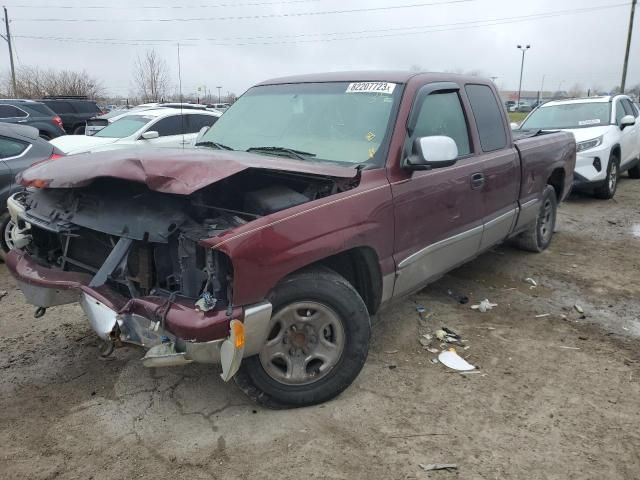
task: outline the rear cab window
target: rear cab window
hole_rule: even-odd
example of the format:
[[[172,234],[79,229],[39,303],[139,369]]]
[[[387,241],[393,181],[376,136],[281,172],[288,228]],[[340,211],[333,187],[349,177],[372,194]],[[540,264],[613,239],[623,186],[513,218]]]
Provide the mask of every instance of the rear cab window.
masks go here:
[[[507,137],[504,124],[502,109],[495,96],[492,89],[488,85],[474,84],[467,84],[465,88],[475,120],[483,152],[489,152],[505,148],[507,145]]]

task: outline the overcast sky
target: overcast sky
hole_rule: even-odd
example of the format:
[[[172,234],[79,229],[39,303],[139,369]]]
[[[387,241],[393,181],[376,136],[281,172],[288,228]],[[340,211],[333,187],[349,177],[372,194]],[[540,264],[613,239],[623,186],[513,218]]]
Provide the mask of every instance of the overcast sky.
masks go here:
[[[15,42],[18,64],[84,70],[102,81],[108,95],[126,95],[132,91],[131,73],[136,56],[148,48],[155,48],[170,66],[173,83],[178,83],[176,42],[180,40],[183,94],[193,93],[202,84],[215,91],[215,86],[240,94],[253,84],[267,78],[299,73],[363,69],[418,69],[432,71],[480,71],[486,76],[496,76],[498,87],[517,90],[521,55],[515,45],[529,43],[532,47],[526,54],[523,89],[539,90],[544,79],[544,90],[569,89],[573,84],[608,89],[620,82],[631,0],[457,0],[248,0],[136,1],[6,0]],[[637,9],[627,85],[640,84],[640,13]],[[5,43],[0,41],[0,71],[7,72],[9,63]],[[112,44],[88,43],[87,39],[115,39],[126,44]],[[72,40],[32,39],[24,36],[64,37]],[[139,21],[170,18],[174,21]],[[139,8],[144,5],[161,8]]]

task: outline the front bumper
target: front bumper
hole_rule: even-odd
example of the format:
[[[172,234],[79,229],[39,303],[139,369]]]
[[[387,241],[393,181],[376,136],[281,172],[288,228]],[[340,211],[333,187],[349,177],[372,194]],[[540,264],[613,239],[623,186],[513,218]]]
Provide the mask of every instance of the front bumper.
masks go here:
[[[166,297],[151,296],[128,299],[111,290],[108,286],[90,287],[91,276],[83,273],[61,271],[41,266],[25,252],[14,250],[7,255],[6,264],[29,303],[44,308],[79,301],[94,331],[104,340],[136,344],[149,349],[144,360],[146,366],[178,365],[192,362],[222,364],[224,379],[231,378],[239,366],[242,358],[257,354],[266,340],[272,307],[268,301],[248,306],[202,312],[195,309],[194,302],[179,298],[171,301]],[[243,341],[237,339],[241,334]]]
[[[610,146],[601,146],[584,151],[577,154],[574,178],[574,185],[576,188],[585,187],[594,187],[606,181],[606,175],[610,153]],[[599,163],[600,168],[596,168]]]

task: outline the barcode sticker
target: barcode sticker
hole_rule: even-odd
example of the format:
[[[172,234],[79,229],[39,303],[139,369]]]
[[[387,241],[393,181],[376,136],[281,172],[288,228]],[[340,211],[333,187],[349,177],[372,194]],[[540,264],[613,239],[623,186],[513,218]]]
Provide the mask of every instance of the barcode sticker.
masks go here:
[[[373,93],[392,94],[395,88],[396,84],[387,82],[357,82],[353,83],[350,83],[347,89],[346,88],[346,93]]]
[[[593,119],[589,120],[579,121],[578,124],[580,126],[590,125],[599,124],[601,123],[600,119]]]

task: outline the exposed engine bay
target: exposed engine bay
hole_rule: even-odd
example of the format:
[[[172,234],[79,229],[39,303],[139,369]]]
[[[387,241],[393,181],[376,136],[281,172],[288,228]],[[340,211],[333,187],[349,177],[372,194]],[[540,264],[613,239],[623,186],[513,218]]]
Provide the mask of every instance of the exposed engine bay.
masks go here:
[[[30,241],[22,247],[36,261],[46,267],[92,274],[91,287],[98,287],[105,284],[125,298],[155,295],[192,299],[199,310],[206,311],[216,308],[231,307],[233,299],[233,265],[224,253],[202,247],[199,242],[267,215],[353,188],[358,179],[339,179],[311,174],[251,169],[241,172],[186,196],[153,191],[143,184],[112,178],[101,178],[83,188],[29,189],[17,198],[24,209],[19,218],[20,229],[30,226]]]

